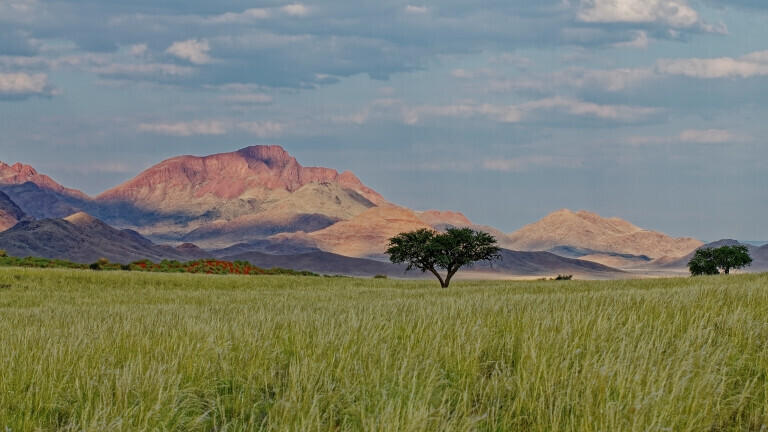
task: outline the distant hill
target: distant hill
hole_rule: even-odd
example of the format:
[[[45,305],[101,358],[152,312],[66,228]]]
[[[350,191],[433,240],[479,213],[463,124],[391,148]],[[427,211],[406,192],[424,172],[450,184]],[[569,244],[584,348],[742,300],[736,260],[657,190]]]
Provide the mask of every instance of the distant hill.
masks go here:
[[[405,265],[398,265],[382,261],[344,256],[327,252],[320,251],[293,255],[275,255],[256,252],[249,252],[221,257],[227,260],[246,260],[259,267],[269,268],[273,266],[297,270],[306,270],[318,273],[369,277],[378,274],[385,274],[392,277],[421,278],[421,277],[432,278],[431,273],[423,274],[420,270],[414,269],[405,273]],[[623,272],[597,263],[561,257],[547,252],[521,252],[502,249],[502,259],[491,266],[486,262],[478,262],[471,268],[464,268],[457,274],[468,276],[482,274],[492,274],[498,277],[529,276],[539,276],[550,277],[560,273],[576,274],[589,279],[619,277],[627,276]]]
[[[380,259],[386,259],[383,254],[387,247],[388,239],[402,232],[425,228],[431,230],[432,226],[422,221],[414,211],[403,207],[388,206],[371,208],[349,220],[339,222],[325,229],[309,233],[308,234],[316,243],[318,248],[325,251],[352,257],[374,257]]]
[[[491,265],[486,262],[477,262],[469,272],[486,272],[510,275],[527,276],[554,276],[558,274],[574,274],[586,278],[605,278],[626,277],[621,271],[605,265],[588,261],[563,257],[547,252],[525,252],[502,249],[502,260],[495,262]]]
[[[350,276],[371,277],[377,274],[384,274],[390,277],[413,278],[423,277],[419,271],[405,273],[405,266],[392,263],[361,258],[349,257],[322,251],[290,255],[275,255],[258,252],[247,252],[221,258],[229,261],[244,260],[256,266],[263,268],[277,267],[301,271],[304,270],[322,274],[337,274]]]
[[[0,231],[4,231],[13,226],[21,220],[26,217],[26,215],[23,210],[16,205],[7,195],[0,191]]]
[[[539,221],[524,227],[508,236],[508,247],[516,250],[533,251],[544,251],[548,250],[568,256],[582,256],[594,254],[619,254],[626,258],[630,256],[656,258],[664,256],[681,257],[691,252],[704,243],[692,238],[673,238],[662,233],[643,229],[619,218],[603,218],[595,213],[584,211],[573,212],[566,208],[552,213]]]
[[[160,247],[133,232],[118,230],[84,213],[78,213],[63,219],[45,219],[29,221],[21,221],[11,228],[0,233],[0,249],[5,249],[9,255],[21,257],[31,256],[55,259],[64,259],[76,262],[88,263],[104,257],[114,262],[126,263],[145,258],[155,261],[166,259],[187,260],[191,257],[171,247]]]
[[[89,197],[80,191],[62,186],[46,175],[40,174],[31,166],[19,163],[11,165],[0,162],[0,190],[6,194],[22,209],[29,215],[38,218],[65,217],[83,208],[83,204],[89,202]]]

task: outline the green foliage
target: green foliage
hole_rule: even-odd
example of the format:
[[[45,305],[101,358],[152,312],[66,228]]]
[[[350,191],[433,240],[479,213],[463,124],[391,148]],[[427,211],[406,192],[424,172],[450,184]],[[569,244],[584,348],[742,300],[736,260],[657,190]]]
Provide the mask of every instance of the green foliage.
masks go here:
[[[562,275],[558,274],[555,280],[572,280],[573,276],[572,274]]]
[[[494,237],[487,233],[466,228],[448,228],[445,233],[440,233],[427,229],[423,229],[402,233],[389,239],[387,252],[392,263],[407,263],[406,271],[415,268],[424,272],[429,271],[435,275],[443,288],[447,288],[453,275],[462,267],[469,267],[478,261],[492,261],[501,259],[500,250]],[[437,269],[442,269],[447,271],[445,278],[440,275]]]
[[[747,246],[742,245],[726,246],[715,248],[701,248],[696,251],[688,264],[692,276],[705,275],[714,275],[719,274],[721,269],[725,274],[729,274],[731,269],[737,269],[751,265],[752,259],[749,254]]]
[[[375,279],[387,279],[387,275],[385,274],[377,274],[372,277]]]
[[[0,258],[3,258],[8,256],[7,253],[7,251],[3,249],[0,249]]]
[[[768,426],[768,275],[734,275],[728,278],[679,278],[644,280],[551,282],[455,281],[459,289],[448,293],[430,289],[428,281],[274,276],[259,279],[229,276],[0,268],[0,431],[408,431],[761,431]]]

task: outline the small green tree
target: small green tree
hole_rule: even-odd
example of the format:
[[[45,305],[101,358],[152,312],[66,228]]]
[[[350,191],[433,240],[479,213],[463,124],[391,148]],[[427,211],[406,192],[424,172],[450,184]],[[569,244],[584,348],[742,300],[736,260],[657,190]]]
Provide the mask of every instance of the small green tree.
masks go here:
[[[438,280],[443,288],[448,288],[451,279],[460,268],[465,266],[470,267],[477,261],[492,261],[501,259],[500,249],[496,244],[496,239],[488,233],[473,230],[469,228],[448,228],[444,234],[425,228],[403,233],[389,239],[389,246],[386,252],[393,263],[407,263],[406,271],[416,268],[423,272],[430,271]],[[447,271],[444,279],[437,269],[442,269]]]
[[[721,269],[725,274],[729,274],[731,269],[737,269],[751,265],[752,260],[746,245],[737,245],[729,246],[727,245],[716,248],[700,248],[695,252],[693,257],[688,264],[690,272],[693,276],[702,275],[712,275],[719,274]]]

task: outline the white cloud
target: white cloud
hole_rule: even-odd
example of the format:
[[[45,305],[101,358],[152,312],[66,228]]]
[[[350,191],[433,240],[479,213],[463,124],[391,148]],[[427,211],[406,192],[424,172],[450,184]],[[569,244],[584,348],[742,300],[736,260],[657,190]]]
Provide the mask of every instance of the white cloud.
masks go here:
[[[292,4],[281,7],[281,10],[285,13],[292,16],[297,16],[301,17],[309,15],[310,9],[306,6],[302,4]]]
[[[526,78],[499,78],[495,75],[489,74],[482,76],[465,71],[461,78],[467,79],[480,78],[491,78],[485,81],[480,81],[467,84],[467,88],[479,93],[493,93],[515,91],[532,91],[547,94],[562,94],[562,92],[576,89],[591,88],[600,89],[611,92],[622,91],[654,77],[655,73],[652,68],[624,69],[611,69],[607,70],[597,69],[570,68],[565,70],[547,74],[531,76]]]
[[[534,64],[533,60],[523,56],[504,52],[496,56],[491,57],[489,60],[490,63],[507,64],[511,64],[515,66],[520,68],[530,66]]]
[[[365,123],[369,118],[371,114],[371,109],[367,107],[357,112],[352,114],[340,116],[335,116],[331,118],[332,123],[347,124],[355,124],[359,125]]]
[[[230,103],[244,105],[264,105],[272,103],[274,99],[271,95],[261,94],[255,93],[257,94],[241,94],[225,95],[220,97],[220,100]]]
[[[270,15],[269,9],[261,8],[251,8],[239,13],[230,12],[208,18],[207,21],[214,23],[222,23],[226,24],[250,22],[256,20],[267,19]]]
[[[625,48],[640,49],[644,50],[648,48],[650,40],[646,31],[636,31],[634,33],[635,37],[631,41],[614,43],[612,47],[621,48]]]
[[[37,0],[2,0],[0,3],[0,22],[7,22],[18,23],[22,22],[26,23],[33,22],[37,18],[39,18],[39,4]]]
[[[683,142],[690,143],[713,144],[724,144],[742,140],[743,137],[738,136],[727,130],[717,129],[698,130],[690,129],[682,132],[678,135],[678,139]]]
[[[225,123],[220,121],[194,121],[190,122],[164,123],[157,123],[153,124],[147,123],[140,123],[138,129],[141,132],[157,133],[155,134],[185,137],[196,135],[222,135],[227,133],[227,128]]]
[[[624,141],[629,144],[635,146],[673,144],[689,143],[698,144],[726,144],[744,142],[752,139],[748,136],[723,129],[687,129],[673,136],[635,136],[629,137]]]
[[[737,58],[726,57],[707,59],[696,58],[680,59],[662,59],[657,61],[656,68],[659,73],[671,75],[680,75],[698,78],[745,78],[768,75],[768,51],[759,51]]]
[[[464,172],[471,171],[474,167],[476,163],[469,161],[460,161],[451,160],[447,161],[428,161],[418,164],[418,169],[425,171],[443,171]]]
[[[428,8],[425,6],[420,6],[408,5],[404,8],[406,12],[412,14],[423,14],[427,12],[428,12]]]
[[[380,95],[386,96],[390,96],[396,93],[396,89],[394,87],[388,86],[378,88],[377,93]]]
[[[237,127],[242,130],[256,135],[261,138],[277,136],[283,133],[285,125],[277,122],[268,121],[266,122],[242,122],[237,124]]]
[[[20,97],[36,95],[41,96],[51,96],[61,93],[50,82],[47,75],[43,73],[32,74],[20,73],[7,73],[9,74],[0,73],[0,96]]]
[[[286,5],[278,8],[251,8],[247,9],[242,12],[229,12],[222,14],[203,18],[203,22],[210,24],[243,24],[275,17],[279,15],[284,15],[302,17],[309,15],[311,11],[309,7],[299,3]]]
[[[212,59],[208,56],[207,52],[210,51],[210,45],[207,40],[190,39],[185,41],[175,42],[166,50],[167,53],[197,65],[212,63]]]
[[[495,77],[500,76],[498,72],[492,69],[488,68],[481,68],[471,71],[464,69],[459,68],[451,71],[451,76],[455,78],[462,79],[473,79],[481,77]]]
[[[688,5],[686,0],[582,0],[580,10],[577,17],[580,21],[588,23],[662,23],[674,28],[680,29],[704,26],[695,10]]]
[[[191,67],[157,63],[141,64],[121,64],[117,63],[93,68],[93,72],[99,75],[106,76],[140,78],[158,78],[177,77],[189,75],[194,71]]]
[[[145,43],[141,43],[143,44],[138,44],[132,45],[129,51],[129,54],[134,57],[141,57],[143,56],[147,53],[148,49],[148,45]]]
[[[624,105],[602,105],[593,103],[558,97],[554,97],[524,104],[522,106],[526,111],[541,110],[554,110],[564,112],[576,116],[582,116],[621,121],[632,121],[639,120],[650,115],[657,113],[659,109],[644,107],[636,107]]]
[[[508,158],[486,159],[483,163],[483,168],[492,171],[518,172],[526,171],[532,168],[541,167],[568,168],[578,168],[583,166],[583,161],[579,158],[574,158],[558,156],[544,155],[533,155],[514,158]]]
[[[402,113],[403,120],[406,124],[413,125],[419,122],[421,118],[425,116],[467,118],[479,116],[503,123],[517,123],[543,119],[553,114],[561,114],[578,117],[593,118],[612,121],[627,122],[639,121],[658,113],[660,109],[654,108],[629,106],[625,105],[602,105],[594,103],[559,97],[552,97],[516,105],[477,104],[471,102],[440,106],[426,106],[404,107]]]

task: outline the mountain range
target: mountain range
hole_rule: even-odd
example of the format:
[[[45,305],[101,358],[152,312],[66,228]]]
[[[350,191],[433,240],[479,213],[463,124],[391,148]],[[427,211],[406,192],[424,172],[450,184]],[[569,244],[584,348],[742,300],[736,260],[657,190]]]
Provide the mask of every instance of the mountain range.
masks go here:
[[[352,274],[349,269],[359,265],[377,273],[402,272],[386,261],[384,253],[388,239],[401,232],[422,228],[470,227],[492,233],[505,250],[505,263],[488,270],[480,265],[473,272],[518,275],[542,275],[569,271],[596,277],[620,274],[619,269],[668,268],[704,244],[692,238],[673,238],[659,232],[643,229],[619,218],[604,218],[592,212],[561,209],[509,235],[491,227],[475,225],[460,212],[432,210],[418,211],[395,205],[361,182],[354,174],[321,167],[304,167],[279,146],[252,146],[233,152],[204,156],[181,156],[162,161],[124,183],[93,197],[63,186],[28,165],[0,163],[0,247],[12,254],[91,261],[103,257],[122,262],[135,259],[188,259],[201,256],[232,257],[248,256],[266,263],[301,263],[324,273],[336,267]],[[179,247],[154,244],[168,243]]]

